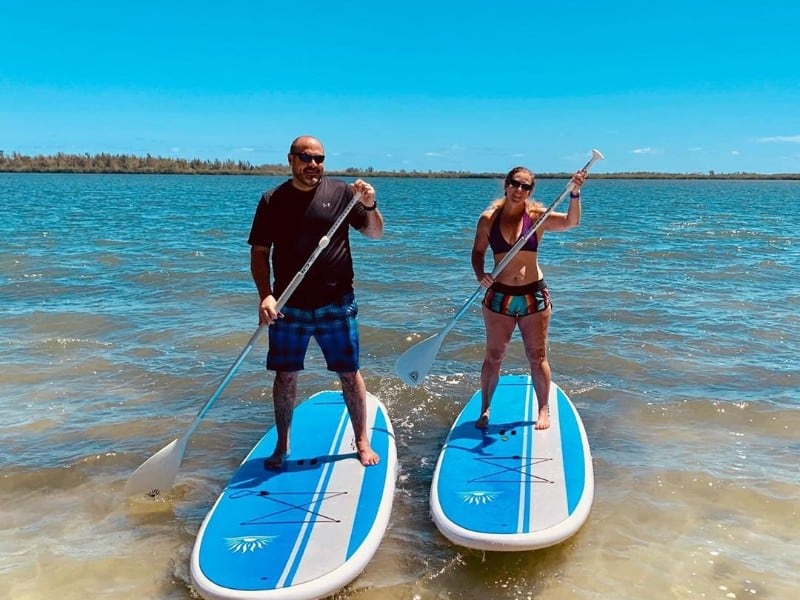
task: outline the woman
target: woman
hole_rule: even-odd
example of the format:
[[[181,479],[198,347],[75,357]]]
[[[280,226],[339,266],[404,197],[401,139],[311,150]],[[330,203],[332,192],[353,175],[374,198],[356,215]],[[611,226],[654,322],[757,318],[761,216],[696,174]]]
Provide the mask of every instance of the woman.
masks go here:
[[[579,225],[581,212],[580,191],[586,176],[586,171],[577,171],[571,180],[574,187],[570,194],[569,207],[566,213],[552,212],[495,279],[484,270],[486,250],[491,247],[495,265],[499,263],[514,244],[536,221],[546,210],[542,204],[531,199],[535,181],[534,173],[523,167],[516,167],[507,174],[504,184],[504,197],[492,203],[479,219],[471,256],[472,267],[480,284],[487,289],[483,302],[483,312],[487,339],[485,355],[481,370],[481,384],[482,402],[481,413],[474,426],[480,429],[488,428],[491,398],[497,386],[502,362],[505,357],[515,327],[519,327],[530,368],[538,403],[538,416],[535,429],[547,429],[550,425],[548,401],[550,392],[551,374],[546,352],[548,327],[551,315],[551,305],[548,291],[538,261],[538,249],[545,231],[563,231]]]

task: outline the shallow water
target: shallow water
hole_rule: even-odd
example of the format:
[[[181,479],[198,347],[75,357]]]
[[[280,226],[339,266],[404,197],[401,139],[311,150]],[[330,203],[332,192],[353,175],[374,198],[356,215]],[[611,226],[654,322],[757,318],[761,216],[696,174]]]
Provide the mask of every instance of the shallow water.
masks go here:
[[[761,598],[790,599],[799,588],[798,487],[800,248],[795,238],[800,182],[591,181],[585,186],[581,228],[545,236],[540,257],[555,305],[549,345],[554,378],[580,410],[593,449],[596,496],[589,520],[576,536],[554,548],[524,553],[483,553],[453,546],[438,533],[428,516],[428,496],[436,455],[456,414],[477,387],[484,334],[478,306],[472,306],[449,334],[423,387],[406,388],[393,373],[394,361],[408,346],[440,330],[476,288],[468,260],[477,214],[501,190],[498,180],[375,179],[387,233],[377,242],[353,236],[362,341],[362,367],[369,389],[387,404],[397,436],[400,470],[392,517],[384,541],[368,567],[338,598]],[[240,460],[271,424],[270,378],[263,369],[265,341],[250,355],[192,437],[172,495],[154,502],[124,502],[121,489],[133,469],[185,430],[224,376],[256,327],[256,295],[249,273],[247,235],[258,194],[279,181],[275,178],[0,174],[0,197],[6,209],[0,225],[0,385],[1,453],[0,596],[18,600],[46,598],[192,599],[188,558],[200,522]],[[303,397],[338,385],[312,346],[300,386]],[[525,360],[517,338],[504,365],[505,372],[524,372]],[[566,182],[541,179],[536,194],[548,205]]]

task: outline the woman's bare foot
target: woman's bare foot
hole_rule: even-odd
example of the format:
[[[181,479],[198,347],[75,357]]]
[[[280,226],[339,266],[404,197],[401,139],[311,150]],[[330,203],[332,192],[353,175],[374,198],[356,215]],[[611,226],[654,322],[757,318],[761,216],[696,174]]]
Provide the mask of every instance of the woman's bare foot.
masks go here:
[[[550,428],[550,420],[549,405],[545,405],[539,408],[538,417],[535,426],[535,430],[542,430]]]
[[[377,464],[381,461],[379,455],[373,451],[368,441],[356,442],[357,453],[360,461],[363,466],[372,466]]]
[[[489,420],[489,410],[483,412],[479,418],[475,423],[475,427],[479,429],[484,430],[488,428]]]

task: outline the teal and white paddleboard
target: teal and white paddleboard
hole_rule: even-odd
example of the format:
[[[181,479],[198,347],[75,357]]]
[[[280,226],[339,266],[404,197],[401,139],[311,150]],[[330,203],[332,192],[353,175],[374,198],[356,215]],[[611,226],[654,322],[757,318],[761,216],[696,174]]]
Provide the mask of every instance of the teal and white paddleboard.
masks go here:
[[[430,499],[432,518],[443,535],[456,544],[477,549],[503,551],[530,550],[554,545],[574,535],[587,519],[593,502],[594,484],[592,460],[586,433],[576,409],[565,393],[553,382],[549,402],[551,427],[544,430],[534,430],[539,408],[530,376],[503,375],[492,400],[488,430],[479,430],[474,425],[480,414],[481,395],[479,390],[464,407],[451,429],[438,459],[433,478]]]
[[[291,453],[281,471],[266,470],[264,462],[274,451],[277,435],[274,426],[252,450],[235,473],[201,525],[191,556],[191,577],[197,592],[205,599],[312,599],[330,595],[355,579],[375,553],[388,525],[394,494],[397,466],[396,446],[392,427],[384,405],[372,395],[367,395],[367,422],[372,448],[382,457],[378,466],[362,467],[355,451],[353,431],[341,391],[326,391],[314,395],[295,408],[291,432]]]

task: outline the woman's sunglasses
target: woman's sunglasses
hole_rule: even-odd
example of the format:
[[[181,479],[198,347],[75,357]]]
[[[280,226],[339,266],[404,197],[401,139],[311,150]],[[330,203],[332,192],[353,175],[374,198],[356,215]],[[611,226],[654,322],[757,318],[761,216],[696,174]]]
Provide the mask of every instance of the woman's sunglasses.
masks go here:
[[[523,190],[527,192],[532,192],[534,185],[521,182],[514,179],[512,179],[507,182],[507,186],[514,188]]]

